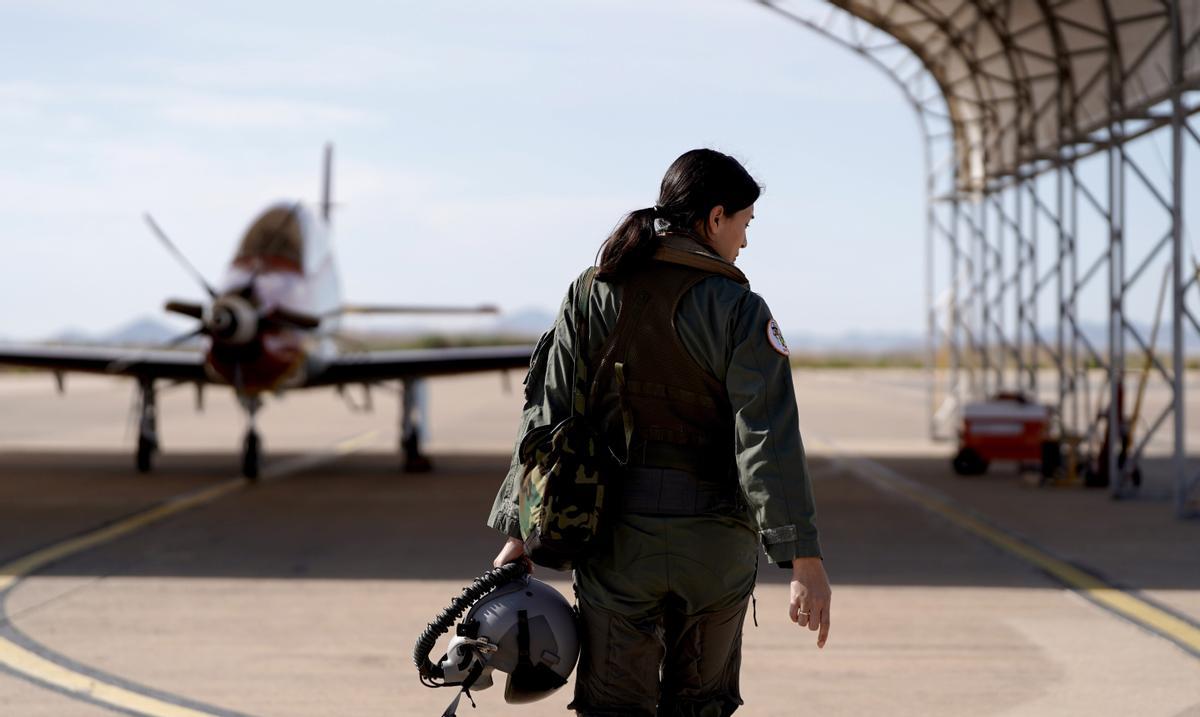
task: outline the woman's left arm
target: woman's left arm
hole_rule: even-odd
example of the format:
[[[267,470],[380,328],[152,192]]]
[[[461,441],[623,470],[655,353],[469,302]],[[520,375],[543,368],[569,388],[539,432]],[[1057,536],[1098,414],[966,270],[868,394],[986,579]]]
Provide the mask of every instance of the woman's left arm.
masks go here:
[[[522,469],[518,450],[525,435],[536,427],[548,425],[568,411],[573,389],[571,358],[575,338],[574,301],[579,283],[578,278],[568,289],[559,310],[554,326],[541,337],[533,353],[524,384],[525,403],[508,471],[496,495],[486,524],[511,538],[520,539],[518,490]]]
[[[730,357],[725,381],[734,414],[737,463],[740,482],[758,528],[763,545],[771,561],[787,567],[794,558],[819,558],[821,554],[815,522],[815,506],[807,462],[799,428],[798,413],[787,347],[767,305],[757,294],[746,291],[732,317]]]

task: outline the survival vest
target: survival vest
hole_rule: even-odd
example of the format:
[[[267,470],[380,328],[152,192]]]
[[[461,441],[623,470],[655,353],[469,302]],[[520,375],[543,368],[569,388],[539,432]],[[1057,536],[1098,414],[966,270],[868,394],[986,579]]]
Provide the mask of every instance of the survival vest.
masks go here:
[[[615,327],[599,350],[591,391],[591,418],[604,432],[613,448],[628,446],[626,468],[651,467],[685,471],[703,482],[727,485],[736,472],[733,415],[725,386],[695,361],[678,338],[674,318],[681,299],[695,284],[717,273],[748,286],[748,281],[739,269],[720,258],[700,250],[681,236],[666,235],[650,260],[614,280],[621,285],[621,303]]]

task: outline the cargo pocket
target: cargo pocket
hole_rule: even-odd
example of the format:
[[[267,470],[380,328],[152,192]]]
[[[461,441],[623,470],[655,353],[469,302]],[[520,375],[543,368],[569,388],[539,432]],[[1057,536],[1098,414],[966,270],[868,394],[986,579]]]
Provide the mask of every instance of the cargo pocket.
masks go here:
[[[568,707],[587,717],[655,717],[659,692],[659,670],[665,653],[660,626],[654,616],[631,619],[611,611],[596,607],[581,599],[579,603],[583,639],[579,665],[576,673],[574,701]]]

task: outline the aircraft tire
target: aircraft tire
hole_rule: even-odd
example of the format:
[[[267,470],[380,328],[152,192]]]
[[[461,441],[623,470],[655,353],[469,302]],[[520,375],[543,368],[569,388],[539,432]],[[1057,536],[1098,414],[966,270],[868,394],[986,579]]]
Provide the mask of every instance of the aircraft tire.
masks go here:
[[[259,476],[261,446],[258,434],[254,431],[249,431],[246,435],[243,448],[242,467],[242,473],[244,477],[250,480],[257,480]]]
[[[988,461],[984,460],[980,454],[972,448],[964,447],[955,455],[952,464],[955,473],[960,476],[967,476],[982,475],[987,471],[988,465]]]
[[[148,473],[152,470],[152,466],[154,449],[152,442],[144,437],[139,437],[135,459],[136,467],[139,473]]]

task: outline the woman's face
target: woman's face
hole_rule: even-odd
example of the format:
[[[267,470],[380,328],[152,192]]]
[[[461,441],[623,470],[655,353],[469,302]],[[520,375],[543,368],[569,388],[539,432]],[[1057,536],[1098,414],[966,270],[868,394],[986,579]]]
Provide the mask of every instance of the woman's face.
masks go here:
[[[752,205],[732,214],[726,214],[722,206],[714,207],[710,212],[706,228],[707,237],[711,246],[723,258],[731,263],[735,261],[741,249],[747,245],[746,234],[747,228],[754,215],[754,205]]]

